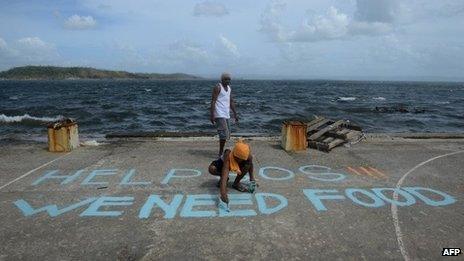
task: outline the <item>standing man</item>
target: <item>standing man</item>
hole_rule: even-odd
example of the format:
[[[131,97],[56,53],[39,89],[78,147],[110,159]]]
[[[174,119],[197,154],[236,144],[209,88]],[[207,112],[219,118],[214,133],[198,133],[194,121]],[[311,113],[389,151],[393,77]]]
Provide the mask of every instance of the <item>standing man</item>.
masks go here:
[[[236,111],[235,106],[231,93],[231,89],[230,85],[231,79],[231,75],[228,73],[223,73],[221,76],[221,82],[216,85],[213,89],[212,93],[212,97],[210,111],[210,119],[211,123],[217,127],[219,138],[219,158],[223,154],[225,142],[230,139],[230,125],[229,121],[230,117],[230,109],[233,112],[236,124],[238,123],[238,119]]]

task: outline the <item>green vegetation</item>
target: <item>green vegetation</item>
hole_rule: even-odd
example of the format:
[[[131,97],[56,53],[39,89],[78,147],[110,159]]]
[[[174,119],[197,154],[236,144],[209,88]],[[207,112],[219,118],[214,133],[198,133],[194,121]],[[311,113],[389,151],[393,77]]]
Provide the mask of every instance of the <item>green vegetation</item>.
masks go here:
[[[43,66],[24,66],[22,67],[17,67],[4,71],[0,72],[0,79],[25,80],[52,80],[75,79],[142,79],[165,80],[196,80],[201,78],[196,76],[180,73],[168,74],[146,73],[132,73],[124,71],[115,71],[103,70],[87,67],[65,67]]]

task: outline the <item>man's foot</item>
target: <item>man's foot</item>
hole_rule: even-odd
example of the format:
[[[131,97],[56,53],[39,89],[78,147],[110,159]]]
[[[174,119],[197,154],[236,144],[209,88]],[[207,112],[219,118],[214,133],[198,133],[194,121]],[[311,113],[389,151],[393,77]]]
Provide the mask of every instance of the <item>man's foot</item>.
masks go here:
[[[241,192],[250,192],[248,188],[242,184],[240,183],[236,184],[233,184],[232,187],[237,190]]]

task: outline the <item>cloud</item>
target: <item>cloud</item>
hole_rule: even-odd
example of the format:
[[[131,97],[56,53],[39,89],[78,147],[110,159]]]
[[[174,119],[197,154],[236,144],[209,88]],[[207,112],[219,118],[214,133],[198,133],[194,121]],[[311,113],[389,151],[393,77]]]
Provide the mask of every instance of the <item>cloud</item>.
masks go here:
[[[393,27],[391,24],[379,22],[371,22],[373,23],[366,22],[352,21],[349,26],[349,33],[354,36],[355,35],[365,35],[369,36],[381,35],[385,35],[393,31]]]
[[[461,0],[457,0],[459,1],[452,1],[444,3],[444,6],[435,11],[437,15],[448,17],[451,16],[455,16],[464,14],[464,2]]]
[[[350,21],[347,15],[340,12],[334,7],[330,7],[326,15],[319,15],[315,17],[311,20],[304,23],[297,31],[293,32],[289,39],[291,41],[309,41],[307,42],[315,41],[328,40],[340,38],[345,37],[349,30]]]
[[[160,46],[148,53],[150,65],[156,67],[160,71],[181,71],[193,73],[205,73],[208,71],[216,71],[220,72],[226,68],[235,68],[234,66],[241,64],[243,61],[239,49],[235,43],[223,35],[219,35],[214,41],[205,41],[201,43],[187,40],[178,40],[173,42],[166,46]]]
[[[5,40],[1,38],[0,39],[0,50],[4,50],[7,49],[7,44]]]
[[[282,17],[286,7],[285,3],[278,1],[272,1],[261,17],[261,27],[260,31],[265,33],[269,36],[271,40],[278,42],[313,42],[346,39],[360,35],[371,36],[389,34],[393,29],[393,25],[389,22],[393,22],[392,14],[395,9],[395,5],[391,4],[386,4],[384,0],[375,1],[378,5],[367,3],[363,0],[359,0],[354,18],[340,11],[333,6],[330,6],[325,14],[319,15],[313,15],[314,12],[307,12],[308,16],[297,28],[285,28],[280,20],[281,16]],[[383,7],[389,6],[385,12],[375,11],[369,14],[368,10]]]
[[[228,10],[227,9],[223,4],[207,1],[201,3],[197,3],[194,8],[194,15],[197,16],[213,16],[220,17],[229,14]]]
[[[22,38],[18,40],[19,46],[22,48],[33,50],[41,50],[54,48],[49,44],[41,40],[40,38],[36,37],[25,37],[27,38]]]
[[[401,6],[403,11],[402,15],[406,16],[409,18],[408,22],[427,21],[434,19],[451,18],[457,16],[462,16],[464,13],[464,1],[460,0],[425,1],[421,0],[409,0],[404,2]]]
[[[261,26],[260,31],[266,34],[274,41],[280,42],[285,41],[287,37],[285,34],[284,27],[282,26],[280,17],[281,17],[286,8],[286,4],[281,1],[274,0],[270,2],[261,16]]]
[[[184,63],[194,64],[206,62],[209,60],[210,56],[206,50],[197,44],[186,41],[175,41],[174,43],[170,44],[167,51],[166,58],[171,59],[174,61],[178,61]]]
[[[55,18],[61,18],[61,14],[58,10],[54,10],[52,13]]]
[[[64,27],[67,29],[74,30],[83,30],[90,29],[94,28],[97,24],[96,20],[91,16],[80,16],[75,14],[66,19],[64,23]]]
[[[133,45],[117,41],[113,41],[109,46],[112,52],[113,57],[114,57],[118,64],[122,68],[128,68],[138,66],[146,66],[150,64],[150,60],[144,51],[145,50],[140,50],[133,46]]]
[[[395,62],[407,63],[408,62],[414,61],[414,64],[419,64],[425,62],[428,54],[425,52],[416,50],[418,46],[414,46],[409,42],[394,35],[388,35],[380,38],[380,42],[375,45],[375,48],[369,48],[369,57],[385,63],[392,64]]]
[[[6,41],[4,39],[0,38],[0,65],[1,65],[17,55],[17,51],[10,48]]]
[[[0,38],[0,67],[7,68],[13,66],[23,65],[28,64],[40,64],[47,63],[52,64],[59,60],[60,56],[56,49],[54,45],[46,42],[37,37],[25,37],[13,42],[8,44],[4,39]]]
[[[225,54],[234,58],[239,58],[240,56],[240,54],[236,45],[231,41],[222,35],[220,35],[219,38],[223,51],[224,49]]]
[[[97,8],[101,10],[111,10],[112,8],[112,6],[107,4],[99,4]]]
[[[7,61],[11,61],[11,59],[13,59],[18,56],[19,52],[15,49],[10,46],[4,39],[0,38],[0,64],[5,63],[7,63]]]
[[[399,0],[356,0],[356,6],[355,19],[359,21],[368,22],[373,22],[390,23],[394,22],[400,9]]]
[[[25,37],[27,38],[22,38],[18,40],[14,48],[17,51],[19,59],[35,63],[50,61],[54,59],[59,57],[58,53],[54,45],[46,42],[37,37]]]

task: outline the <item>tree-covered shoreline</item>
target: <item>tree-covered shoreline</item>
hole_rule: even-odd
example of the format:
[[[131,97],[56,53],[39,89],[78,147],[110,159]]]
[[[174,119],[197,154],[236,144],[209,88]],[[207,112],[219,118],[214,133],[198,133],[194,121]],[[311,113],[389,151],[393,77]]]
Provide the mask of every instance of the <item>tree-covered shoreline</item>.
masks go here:
[[[123,71],[102,70],[89,67],[67,67],[45,66],[24,66],[20,67],[15,67],[5,71],[0,72],[0,79],[19,80],[52,80],[95,79],[142,79],[165,80],[197,80],[202,78],[193,75],[178,73],[169,74],[149,73],[134,73]]]

